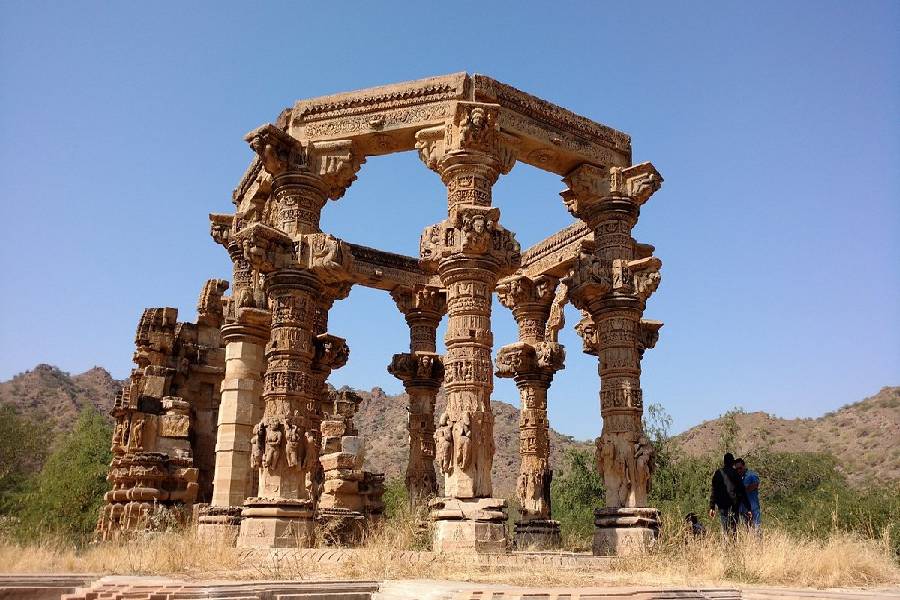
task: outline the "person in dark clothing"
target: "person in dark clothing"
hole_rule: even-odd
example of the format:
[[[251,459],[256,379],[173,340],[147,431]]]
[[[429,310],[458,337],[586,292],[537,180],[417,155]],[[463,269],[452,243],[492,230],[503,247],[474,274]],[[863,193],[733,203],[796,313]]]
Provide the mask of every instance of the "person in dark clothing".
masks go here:
[[[741,506],[747,503],[747,496],[743,480],[734,468],[735,457],[730,453],[725,453],[723,460],[723,467],[717,470],[712,477],[709,505],[709,514],[712,519],[718,513],[723,534],[735,535]]]
[[[695,537],[703,536],[706,530],[700,521],[696,513],[690,512],[685,517],[685,523],[691,534]]]

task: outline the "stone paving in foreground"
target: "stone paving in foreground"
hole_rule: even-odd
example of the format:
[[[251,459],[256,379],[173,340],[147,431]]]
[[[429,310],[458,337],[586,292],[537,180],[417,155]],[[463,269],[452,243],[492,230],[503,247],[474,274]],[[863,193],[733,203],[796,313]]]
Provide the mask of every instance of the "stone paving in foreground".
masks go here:
[[[385,582],[367,581],[192,581],[161,577],[109,576],[103,577],[90,574],[0,574],[0,600],[183,600],[205,598],[228,600],[615,600],[697,599],[718,600],[868,600],[873,599],[900,600],[900,587],[863,590],[837,589],[822,590],[775,587],[749,587],[739,588],[717,587],[665,587],[525,588],[505,585],[427,580],[389,581]]]

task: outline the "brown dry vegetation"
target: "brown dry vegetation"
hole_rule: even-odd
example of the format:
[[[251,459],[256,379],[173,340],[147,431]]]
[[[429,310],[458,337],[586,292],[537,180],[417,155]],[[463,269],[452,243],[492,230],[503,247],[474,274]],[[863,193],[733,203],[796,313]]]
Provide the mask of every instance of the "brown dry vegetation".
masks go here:
[[[611,560],[609,569],[532,565],[515,568],[475,564],[465,555],[439,555],[415,551],[423,540],[423,531],[416,520],[407,516],[393,520],[369,536],[364,547],[354,551],[340,564],[320,561],[284,551],[241,551],[224,544],[198,538],[194,530],[149,534],[136,540],[92,545],[80,550],[65,542],[49,540],[25,546],[0,540],[0,562],[8,572],[83,572],[126,575],[159,575],[200,579],[286,579],[297,580],[352,579],[380,580],[425,578],[525,585],[784,585],[796,587],[873,587],[900,583],[900,568],[892,557],[888,540],[868,540],[836,532],[822,540],[795,536],[771,529],[760,537],[742,533],[735,542],[724,543],[718,534],[696,539],[684,536],[676,527],[670,528],[653,550],[642,556]]]

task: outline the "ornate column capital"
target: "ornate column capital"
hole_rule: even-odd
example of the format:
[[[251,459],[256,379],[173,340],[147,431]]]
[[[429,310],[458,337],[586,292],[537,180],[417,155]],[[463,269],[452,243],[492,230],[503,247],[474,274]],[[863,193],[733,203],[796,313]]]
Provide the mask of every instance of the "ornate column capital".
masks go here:
[[[263,167],[269,174],[276,178],[290,171],[309,169],[309,162],[306,149],[301,142],[273,124],[265,124],[245,135],[245,140],[259,157]]]
[[[579,336],[582,338],[583,348],[583,352],[588,355],[599,356],[599,340],[596,325],[589,313],[585,310],[581,310],[582,317],[578,323],[574,327]]]
[[[458,101],[453,104],[453,116],[445,124],[419,130],[416,134],[416,148],[423,163],[440,175],[446,184],[450,185],[449,168],[459,163],[480,164],[485,168],[482,174],[490,180],[488,186],[492,185],[500,174],[507,174],[515,164],[519,145],[517,137],[501,132],[499,125],[500,105],[466,101]]]
[[[356,174],[365,161],[365,157],[354,149],[353,141],[347,140],[335,140],[314,142],[306,146],[283,130],[271,124],[265,124],[244,136],[251,148],[259,157],[265,171],[275,178],[293,172],[305,172],[315,176],[320,180],[323,190],[329,199],[335,200],[343,196],[346,190],[356,178]]]
[[[498,351],[495,363],[496,367],[495,376],[503,378],[537,378],[546,379],[548,383],[553,374],[564,367],[565,349],[561,344],[554,342],[541,342],[535,343],[518,342],[501,347]]]
[[[564,280],[569,287],[572,304],[577,308],[594,313],[600,309],[629,302],[629,298],[636,302],[645,303],[658,287],[661,280],[660,270],[663,262],[658,258],[651,256],[630,260],[624,258],[607,260],[583,250],[575,260],[572,270]]]
[[[312,368],[316,371],[326,371],[329,373],[333,370],[342,368],[348,362],[350,351],[345,339],[326,333],[316,335],[313,341],[314,353]]]
[[[499,209],[484,206],[451,204],[449,219],[425,229],[420,239],[420,256],[426,269],[437,270],[444,259],[453,257],[483,259],[491,263],[496,271],[501,276],[514,272],[521,265],[521,248],[513,233],[499,225]]]
[[[431,387],[439,387],[443,379],[444,369],[442,356],[434,352],[416,351],[408,353],[400,353],[393,355],[392,360],[387,369],[390,374],[407,384]]]
[[[296,255],[294,243],[291,237],[282,231],[259,223],[255,223],[240,230],[232,235],[234,242],[241,251],[242,258],[248,262],[252,268],[262,273],[270,273],[282,268],[296,266]]]
[[[557,278],[545,275],[538,276],[533,279],[520,273],[499,280],[496,289],[499,301],[507,308],[514,311],[518,308],[532,307],[548,311],[554,300],[555,294],[555,289],[559,282]]]
[[[567,208],[572,215],[594,226],[604,211],[627,209],[625,212],[633,212],[635,221],[637,211],[662,184],[663,178],[649,161],[628,167],[614,167],[607,169],[586,163],[577,167],[563,178],[568,188],[560,193]],[[631,208],[621,206],[623,199]]]
[[[638,350],[641,357],[643,357],[645,350],[654,348],[659,338],[659,331],[665,324],[660,321],[641,319],[639,323],[638,338]]]
[[[399,286],[389,292],[400,310],[405,316],[429,317],[438,321],[447,311],[446,291],[432,286],[418,286],[414,288]]]
[[[308,154],[311,158],[310,162],[314,171],[322,180],[325,187],[325,192],[329,199],[336,200],[342,197],[348,188],[356,178],[356,174],[366,161],[365,157],[355,149],[352,140],[333,140],[329,141],[313,142]]]

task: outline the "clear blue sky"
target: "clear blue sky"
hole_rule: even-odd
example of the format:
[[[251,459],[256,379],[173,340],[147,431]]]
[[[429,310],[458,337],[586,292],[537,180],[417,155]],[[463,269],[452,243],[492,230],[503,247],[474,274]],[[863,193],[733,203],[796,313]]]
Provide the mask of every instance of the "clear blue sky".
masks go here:
[[[662,283],[645,316],[666,321],[658,347],[645,355],[643,381],[647,401],[665,405],[679,430],[738,406],[787,416],[815,416],[900,381],[900,2],[655,3],[309,2],[242,4],[221,2],[117,3],[20,1],[0,3],[0,166],[3,213],[0,310],[0,379],[47,361],[73,373],[101,364],[119,378],[129,373],[135,325],[144,306],[176,306],[185,319],[194,319],[196,297],[205,278],[230,276],[228,256],[208,236],[207,212],[231,211],[230,194],[252,155],[241,136],[298,99],[462,70],[484,73],[633,135],[634,161],[653,160],[667,182],[645,207],[635,237],[655,245],[664,265]],[[415,255],[421,228],[445,217],[445,197],[437,177],[410,154],[370,159],[345,197],[326,208],[322,227],[349,241]],[[407,348],[406,326],[386,294],[359,288],[333,310],[330,329],[351,343],[351,362],[332,376],[332,383],[399,392],[402,386],[384,371],[392,354]],[[526,247],[567,224],[559,178],[520,164],[494,188],[503,222]],[[596,359],[580,354],[580,339],[567,330],[568,366],[551,388],[551,425],[579,437],[595,437],[600,429]],[[515,340],[513,319],[496,305],[495,335],[498,346]],[[496,398],[516,401],[513,384],[497,380]]]

